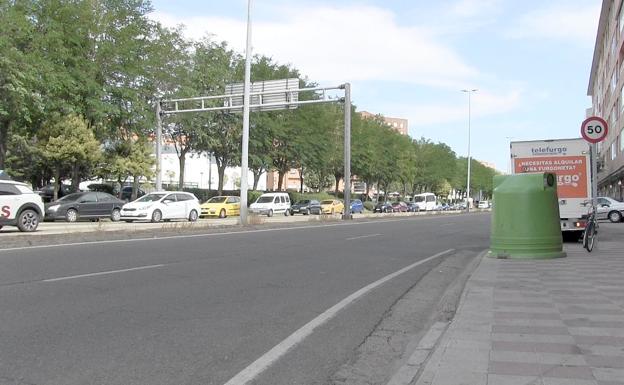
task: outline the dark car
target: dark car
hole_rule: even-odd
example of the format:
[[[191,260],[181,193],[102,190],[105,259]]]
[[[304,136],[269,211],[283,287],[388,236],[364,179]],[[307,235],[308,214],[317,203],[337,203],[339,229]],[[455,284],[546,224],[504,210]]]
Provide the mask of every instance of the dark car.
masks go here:
[[[121,216],[121,209],[125,202],[107,193],[101,192],[82,192],[67,195],[57,201],[45,204],[45,219],[53,221],[60,219],[70,222],[75,222],[80,219],[88,219],[111,218],[112,221],[119,221]]]
[[[42,198],[43,202],[51,202],[54,198],[54,184],[49,184],[45,186],[36,191]],[[59,185],[58,198],[61,198],[71,193],[71,186],[63,184]]]
[[[407,211],[410,212],[419,212],[419,206],[414,202],[407,202]]]
[[[350,202],[351,209],[351,213],[362,213],[364,210],[364,206],[361,200],[359,199],[355,199]]]
[[[393,212],[393,208],[391,203],[389,202],[379,202],[374,208],[373,212],[376,213],[389,213]]]
[[[121,199],[127,202],[131,200],[132,196],[132,186],[126,186],[122,188],[120,198]],[[136,199],[137,199],[145,195],[145,192],[139,188],[137,191],[137,194]]]
[[[408,210],[407,204],[404,202],[393,202],[392,205],[393,212],[407,212]]]
[[[290,215],[294,215],[300,213],[304,215],[308,215],[312,213],[320,213],[320,202],[317,200],[305,200],[301,200],[292,205],[290,209]]]

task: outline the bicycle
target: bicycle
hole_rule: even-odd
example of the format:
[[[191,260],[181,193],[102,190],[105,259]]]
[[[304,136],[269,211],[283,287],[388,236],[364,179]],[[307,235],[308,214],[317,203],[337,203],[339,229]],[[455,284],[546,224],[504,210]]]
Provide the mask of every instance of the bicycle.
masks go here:
[[[598,223],[596,219],[596,209],[593,204],[587,220],[587,224],[585,229],[583,233],[583,246],[588,252],[592,252],[592,251],[596,244],[597,240],[598,227]]]

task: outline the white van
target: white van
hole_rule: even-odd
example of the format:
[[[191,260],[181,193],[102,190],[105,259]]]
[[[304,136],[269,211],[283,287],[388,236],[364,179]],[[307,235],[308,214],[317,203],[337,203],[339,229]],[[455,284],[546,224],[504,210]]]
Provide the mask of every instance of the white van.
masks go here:
[[[266,193],[260,196],[255,202],[250,205],[249,209],[250,213],[263,215],[267,215],[269,217],[276,213],[282,213],[286,216],[289,215],[291,204],[289,196],[287,193],[279,192],[274,193]]]
[[[424,193],[418,194],[413,196],[413,201],[418,207],[419,211],[430,211],[435,210],[436,206],[437,206],[436,202],[436,198],[435,194],[431,193]]]

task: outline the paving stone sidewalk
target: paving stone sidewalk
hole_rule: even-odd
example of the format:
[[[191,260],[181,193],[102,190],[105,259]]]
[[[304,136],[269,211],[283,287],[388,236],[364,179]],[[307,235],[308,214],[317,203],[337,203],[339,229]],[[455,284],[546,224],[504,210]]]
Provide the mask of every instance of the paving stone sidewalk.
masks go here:
[[[552,260],[500,260],[484,258],[467,283],[461,302],[455,317],[414,383],[418,385],[526,385],[624,385],[624,236],[599,243],[599,249],[589,254],[577,244],[566,244],[567,258]]]

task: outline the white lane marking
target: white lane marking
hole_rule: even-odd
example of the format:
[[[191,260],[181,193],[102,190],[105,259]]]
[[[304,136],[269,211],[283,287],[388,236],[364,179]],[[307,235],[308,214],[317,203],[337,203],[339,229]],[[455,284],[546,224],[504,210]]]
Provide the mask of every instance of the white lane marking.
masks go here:
[[[354,240],[359,239],[373,237],[380,236],[383,234],[369,234],[371,235],[355,236],[357,237],[346,238],[346,240]]]
[[[455,250],[450,249],[424,259],[399,270],[384,277],[360,289],[347,297],[318,316],[296,331],[240,372],[230,379],[225,385],[243,385],[247,384],[256,378],[291,349],[300,343],[311,334],[315,329],[324,324],[337,315],[337,313],[369,292],[388,281],[418,266],[449,253]]]
[[[207,237],[243,234],[267,232],[297,230],[315,228],[345,226],[351,226],[395,222],[399,222],[426,218],[424,217],[413,216],[403,219],[373,220],[362,222],[315,225],[265,229],[260,229],[244,231],[216,232],[218,233],[179,235],[158,237],[158,236],[128,239],[114,240],[91,241],[57,244],[19,247],[0,249],[0,253],[10,251],[27,250],[49,248],[103,244],[122,243],[150,241]],[[428,219],[436,219],[463,216],[461,215],[443,216],[432,216]]]
[[[54,282],[74,279],[88,277],[107,275],[124,272],[143,270],[147,269],[151,269],[166,266],[163,264],[153,265],[143,266],[125,269],[108,271],[93,273],[71,276],[56,278],[43,280],[40,282]]]

